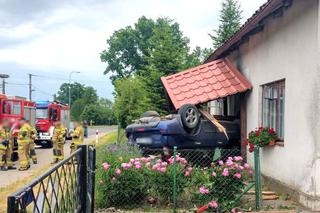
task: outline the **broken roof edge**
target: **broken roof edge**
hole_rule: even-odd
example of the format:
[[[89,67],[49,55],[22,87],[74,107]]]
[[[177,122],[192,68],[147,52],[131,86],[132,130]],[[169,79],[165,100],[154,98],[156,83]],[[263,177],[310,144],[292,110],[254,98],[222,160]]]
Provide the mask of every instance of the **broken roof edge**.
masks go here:
[[[207,63],[211,61],[215,60],[223,56],[223,54],[229,50],[230,49],[236,44],[244,37],[252,31],[261,25],[263,25],[262,21],[276,10],[284,6],[286,7],[291,5],[292,1],[293,0],[269,0],[261,6],[255,12],[250,18],[248,18],[246,22],[242,25],[238,31],[234,34],[218,48],[211,54],[209,56],[203,63]]]
[[[208,68],[208,66],[217,65],[215,66],[220,67],[218,64],[223,63],[226,69],[230,71],[227,72],[232,72],[237,79],[238,79],[240,87],[240,90],[238,86],[236,90],[231,84],[229,87],[233,87],[233,91],[228,90],[222,96],[221,93],[216,93],[215,97],[210,99],[210,98],[195,101],[191,101],[186,98],[185,98],[188,103],[197,105],[222,98],[237,94],[238,93],[242,93],[248,90],[252,90],[252,85],[232,63],[229,59],[225,58],[224,59],[220,59],[216,60],[194,67],[188,69],[168,76],[165,76],[161,77],[161,81],[171,102],[176,110],[178,109],[185,104],[183,100],[178,100],[179,95],[184,95],[182,94],[176,94],[173,90],[175,89],[171,87],[173,82],[169,82],[172,78],[174,79],[181,76],[186,75],[191,72],[196,72],[202,69]],[[219,74],[222,75],[224,74]]]

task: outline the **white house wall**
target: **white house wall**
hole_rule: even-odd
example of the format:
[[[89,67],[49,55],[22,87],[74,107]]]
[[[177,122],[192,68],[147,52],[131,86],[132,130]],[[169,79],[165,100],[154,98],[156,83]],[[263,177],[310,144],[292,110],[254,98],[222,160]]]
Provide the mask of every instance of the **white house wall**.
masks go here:
[[[253,36],[236,51],[232,52],[229,57],[253,85],[253,90],[248,94],[247,109],[247,132],[253,130],[261,124],[260,120],[261,85],[285,78],[285,126],[284,147],[278,146],[270,148],[262,148],[261,153],[261,166],[263,174],[279,181],[300,192],[300,202],[315,210],[320,210],[320,200],[316,201],[320,196],[320,87],[319,46],[319,5],[317,0],[294,0],[292,6],[284,12],[283,16],[270,20],[265,26],[263,31]],[[252,154],[248,154],[249,159],[252,158]]]

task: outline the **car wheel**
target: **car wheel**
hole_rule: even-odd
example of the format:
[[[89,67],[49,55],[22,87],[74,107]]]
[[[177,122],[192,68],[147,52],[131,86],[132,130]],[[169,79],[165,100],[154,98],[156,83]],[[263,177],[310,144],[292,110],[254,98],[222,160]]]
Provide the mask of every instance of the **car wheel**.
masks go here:
[[[181,120],[185,128],[192,130],[198,126],[200,120],[200,116],[198,110],[194,105],[190,104],[185,104],[187,105],[183,105],[179,110],[178,113],[181,117]]]

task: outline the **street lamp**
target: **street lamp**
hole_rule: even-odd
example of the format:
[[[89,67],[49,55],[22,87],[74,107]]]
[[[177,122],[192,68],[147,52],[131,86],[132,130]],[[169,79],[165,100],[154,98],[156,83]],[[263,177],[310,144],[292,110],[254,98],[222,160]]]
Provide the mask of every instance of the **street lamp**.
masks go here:
[[[74,73],[78,73],[78,74],[81,72],[77,71],[71,71],[69,74],[69,98],[68,96],[69,102],[69,106],[71,110],[71,75]]]
[[[10,76],[6,74],[0,74],[0,78],[2,79],[2,93],[5,94],[5,83],[6,85],[5,79],[9,78]]]

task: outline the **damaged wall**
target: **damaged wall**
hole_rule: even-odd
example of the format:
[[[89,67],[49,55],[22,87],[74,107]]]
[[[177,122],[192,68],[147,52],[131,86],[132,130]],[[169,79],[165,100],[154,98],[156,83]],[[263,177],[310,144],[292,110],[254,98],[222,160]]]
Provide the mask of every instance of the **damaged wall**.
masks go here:
[[[282,16],[268,21],[261,32],[250,37],[249,41],[240,46],[238,50],[231,53],[228,57],[241,71],[253,86],[253,90],[248,94],[247,111],[247,128],[248,132],[261,125],[261,85],[285,78],[285,127],[284,146],[267,147],[261,150],[261,165],[263,174],[279,181],[300,192],[300,202],[311,209],[320,211],[320,82],[320,39],[319,2],[315,0],[294,0],[292,6],[285,11]],[[248,154],[249,159],[252,154]]]

